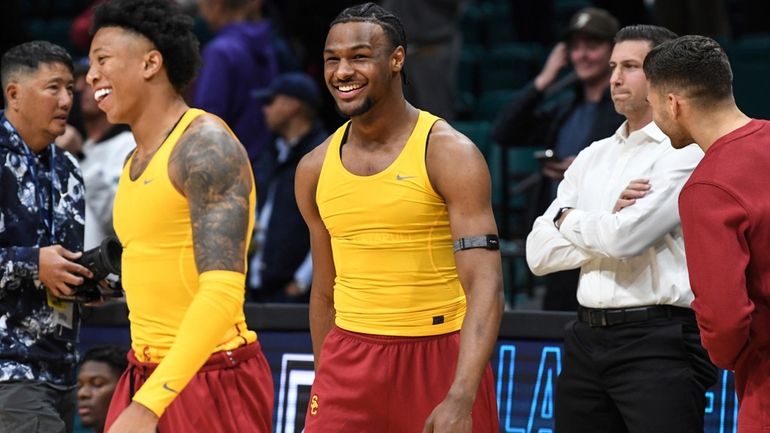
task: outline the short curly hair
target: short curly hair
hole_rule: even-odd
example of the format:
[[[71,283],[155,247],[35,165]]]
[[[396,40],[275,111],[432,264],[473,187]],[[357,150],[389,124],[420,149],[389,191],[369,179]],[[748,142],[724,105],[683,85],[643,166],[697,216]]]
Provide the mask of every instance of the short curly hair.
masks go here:
[[[646,76],[651,86],[659,88],[665,91],[678,90],[687,92],[689,97],[695,99],[701,99],[702,104],[711,104],[734,98],[732,86],[733,75],[729,60],[723,48],[713,39],[705,36],[695,35],[686,35],[662,44],[651,50],[646,56],[643,67]]]
[[[162,55],[169,80],[175,89],[180,93],[194,78],[201,63],[198,40],[193,31],[193,19],[182,12],[174,1],[168,0],[107,0],[95,9],[92,27],[92,34],[104,27],[120,27],[138,33],[151,41]]]
[[[118,378],[125,371],[128,366],[127,354],[127,350],[121,347],[110,345],[99,345],[91,348],[86,352],[80,362],[80,366],[89,361],[100,362],[108,365]]]

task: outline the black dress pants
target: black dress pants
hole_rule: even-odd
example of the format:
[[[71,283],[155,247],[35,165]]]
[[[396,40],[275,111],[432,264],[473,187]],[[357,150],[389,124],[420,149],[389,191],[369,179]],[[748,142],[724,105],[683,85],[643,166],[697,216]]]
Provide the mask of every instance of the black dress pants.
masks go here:
[[[717,371],[701,344],[699,332],[694,318],[674,317],[603,327],[592,327],[579,321],[569,323],[565,332],[563,369],[556,383],[555,402],[555,433],[702,433],[704,423],[705,391],[717,381]]]
[[[546,290],[542,306],[543,310],[552,311],[569,311],[573,312],[577,311],[579,305],[577,299],[577,290],[580,273],[580,269],[556,272],[546,275],[544,279]]]

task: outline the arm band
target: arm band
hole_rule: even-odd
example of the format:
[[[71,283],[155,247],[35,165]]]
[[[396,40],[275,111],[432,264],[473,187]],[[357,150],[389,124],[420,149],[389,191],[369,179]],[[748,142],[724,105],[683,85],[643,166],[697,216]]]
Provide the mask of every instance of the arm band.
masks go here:
[[[465,237],[457,240],[453,243],[454,252],[476,248],[482,248],[492,250],[499,250],[500,248],[499,238],[495,233],[482,236]]]

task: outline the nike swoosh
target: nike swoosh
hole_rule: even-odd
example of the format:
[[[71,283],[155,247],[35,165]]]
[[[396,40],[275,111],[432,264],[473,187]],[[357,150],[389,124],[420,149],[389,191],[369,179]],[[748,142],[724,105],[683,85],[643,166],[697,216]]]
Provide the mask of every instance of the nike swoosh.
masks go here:
[[[417,176],[403,176],[399,174],[397,174],[396,179],[397,181],[401,181],[403,180],[415,178]]]
[[[168,386],[168,383],[164,383],[163,386],[163,388],[167,390],[176,394],[178,394],[178,391],[175,390]]]
[[[144,185],[146,185],[154,181],[154,178],[150,178],[152,179],[145,179],[144,181]]]

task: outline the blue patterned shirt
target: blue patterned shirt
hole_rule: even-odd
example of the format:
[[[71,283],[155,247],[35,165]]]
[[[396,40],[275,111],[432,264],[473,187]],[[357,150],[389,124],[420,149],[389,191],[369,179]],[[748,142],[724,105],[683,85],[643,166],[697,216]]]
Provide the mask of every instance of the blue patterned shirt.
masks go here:
[[[51,306],[45,289],[38,279],[39,247],[59,244],[71,251],[81,251],[83,246],[84,215],[85,211],[83,180],[76,160],[69,154],[52,144],[37,154],[33,153],[0,110],[0,382],[14,380],[37,380],[47,382],[55,386],[70,387],[75,384],[76,347],[80,322],[79,306],[64,303],[57,309]],[[61,311],[69,312],[62,316]]]

